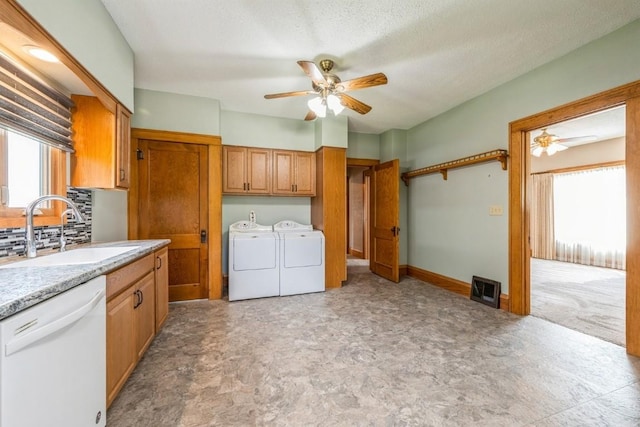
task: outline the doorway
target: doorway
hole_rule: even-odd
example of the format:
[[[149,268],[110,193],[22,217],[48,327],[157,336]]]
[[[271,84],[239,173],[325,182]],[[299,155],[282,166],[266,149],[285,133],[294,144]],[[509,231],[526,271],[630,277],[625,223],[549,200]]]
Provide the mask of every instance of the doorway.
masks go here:
[[[169,266],[169,277],[174,286],[176,299],[202,298],[217,299],[222,298],[222,283],[221,208],[222,204],[221,141],[219,137],[206,135],[143,129],[132,129],[131,148],[131,185],[128,196],[128,239],[155,238],[171,238]],[[141,174],[147,174],[143,169],[142,163],[145,159],[135,160],[145,156],[143,148],[151,146],[172,151],[174,155],[164,156],[173,159],[178,157],[187,162],[197,161],[200,178],[206,180],[202,185],[198,184],[202,191],[197,192],[198,204],[190,203],[194,210],[200,203],[205,212],[202,216],[198,213],[198,228],[196,233],[186,234],[178,231],[176,238],[168,237],[181,227],[175,225],[185,221],[171,221],[171,215],[163,215],[157,223],[162,228],[167,229],[167,233],[150,233],[144,211],[150,211],[144,207],[147,202],[140,200],[145,197],[142,185],[147,186]],[[186,208],[179,200],[161,195],[163,205],[152,208],[151,212],[173,212],[181,218],[181,211]],[[196,256],[184,257],[185,251],[191,252]],[[171,249],[175,249],[175,256],[171,257]],[[170,181],[172,177],[168,176],[162,178]],[[190,273],[185,276],[187,266]],[[181,177],[178,181],[184,181]]]
[[[530,224],[531,248],[530,270],[531,314],[552,322],[619,345],[625,346],[625,167],[625,110],[622,106],[601,112],[584,116],[529,133],[531,148],[530,166],[532,187]]]
[[[627,265],[626,290],[626,344],[628,354],[640,355],[640,263],[638,259],[640,252],[640,186],[634,184],[640,181],[640,81],[626,85],[510,123],[510,133],[509,152],[511,166],[509,170],[509,250],[510,312],[527,316],[531,311],[530,254],[531,248],[529,238],[531,204],[530,155],[528,133],[537,129],[618,106],[626,105],[626,127],[625,149],[627,201],[626,215],[627,219],[626,242]]]
[[[369,222],[370,214],[370,189],[371,170],[375,165],[379,164],[379,160],[369,159],[359,159],[347,158],[347,245],[346,249],[347,255],[347,277],[351,273],[368,272],[370,255],[370,226]]]
[[[369,202],[370,180],[370,171],[368,167],[347,167],[347,185],[348,203],[347,207],[348,217],[347,225],[348,229],[347,248],[347,255],[351,258],[369,260]]]

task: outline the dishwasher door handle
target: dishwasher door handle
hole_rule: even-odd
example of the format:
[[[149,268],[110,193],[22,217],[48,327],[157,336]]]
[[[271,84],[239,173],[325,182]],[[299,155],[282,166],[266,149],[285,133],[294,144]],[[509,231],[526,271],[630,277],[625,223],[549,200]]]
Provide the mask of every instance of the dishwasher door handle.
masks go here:
[[[48,336],[80,320],[97,306],[102,297],[105,295],[105,290],[101,288],[90,301],[74,311],[64,315],[57,319],[52,321],[45,325],[23,336],[15,338],[5,345],[5,355],[8,356],[18,352],[28,346],[47,337]]]

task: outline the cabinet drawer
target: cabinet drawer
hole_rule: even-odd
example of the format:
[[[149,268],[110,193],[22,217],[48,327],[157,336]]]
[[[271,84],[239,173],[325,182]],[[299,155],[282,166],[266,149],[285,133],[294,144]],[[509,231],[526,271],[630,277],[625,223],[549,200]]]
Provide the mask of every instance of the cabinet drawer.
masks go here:
[[[106,294],[107,300],[116,295],[149,272],[154,270],[155,262],[154,254],[150,254],[129,264],[111,273],[106,276]]]

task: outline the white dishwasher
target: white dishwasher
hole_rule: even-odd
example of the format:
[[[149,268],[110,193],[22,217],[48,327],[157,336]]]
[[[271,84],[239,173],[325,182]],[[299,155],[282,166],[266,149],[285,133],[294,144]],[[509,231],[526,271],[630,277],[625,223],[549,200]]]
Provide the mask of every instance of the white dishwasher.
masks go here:
[[[81,427],[106,426],[106,323],[105,276],[100,276],[18,313],[0,322],[0,427],[34,427],[48,426]]]

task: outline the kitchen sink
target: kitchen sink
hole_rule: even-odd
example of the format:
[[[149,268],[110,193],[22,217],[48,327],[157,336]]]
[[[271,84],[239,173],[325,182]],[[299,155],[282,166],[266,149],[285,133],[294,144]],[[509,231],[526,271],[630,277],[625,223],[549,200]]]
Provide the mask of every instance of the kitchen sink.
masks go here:
[[[97,263],[105,260],[139,248],[139,246],[119,246],[117,247],[102,247],[80,248],[24,260],[3,265],[0,268],[14,268],[69,265],[88,264]]]

